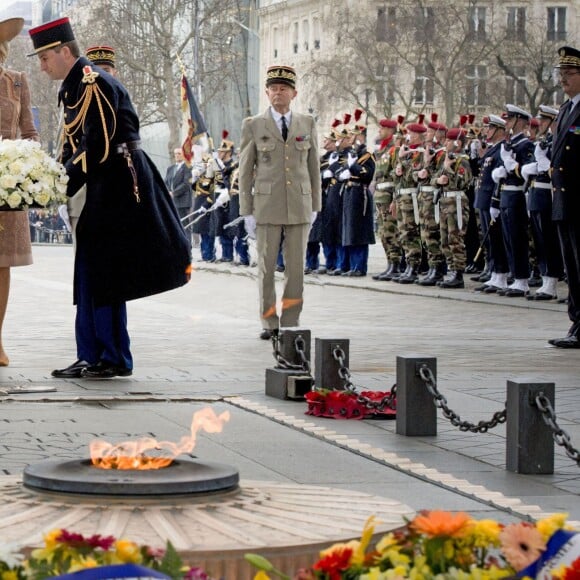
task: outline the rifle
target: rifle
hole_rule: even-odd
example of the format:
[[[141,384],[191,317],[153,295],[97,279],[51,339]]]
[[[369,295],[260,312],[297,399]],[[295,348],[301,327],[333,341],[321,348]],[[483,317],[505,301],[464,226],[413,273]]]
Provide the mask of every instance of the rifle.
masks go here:
[[[491,220],[491,221],[488,228],[486,233],[482,240],[482,241],[472,261],[472,263],[476,263],[479,259],[486,243],[490,235],[490,232],[492,227],[496,222],[495,220]]]

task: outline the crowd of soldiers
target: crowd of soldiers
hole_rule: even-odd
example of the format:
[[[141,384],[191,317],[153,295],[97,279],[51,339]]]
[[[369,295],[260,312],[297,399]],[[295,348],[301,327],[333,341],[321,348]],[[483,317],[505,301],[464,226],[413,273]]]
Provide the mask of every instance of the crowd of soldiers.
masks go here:
[[[559,111],[542,104],[536,117],[519,107],[508,104],[501,115],[490,114],[477,123],[474,115],[462,115],[455,127],[447,128],[434,113],[427,122],[423,115],[406,125],[403,117],[380,119],[378,139],[375,152],[368,151],[365,141],[367,129],[360,121],[362,110],[336,120],[323,138],[324,153],[321,159],[323,206],[312,227],[305,270],[339,276],[363,276],[367,275],[368,245],[375,243],[373,209],[375,204],[377,232],[384,249],[388,267],[372,278],[378,281],[456,289],[465,287],[464,272],[475,273],[476,291],[537,300],[556,300],[556,284],[564,275],[557,233],[551,218],[551,191],[548,153],[552,137],[552,126]],[[475,230],[475,252],[465,244],[469,226]],[[322,268],[316,263],[320,243],[327,263]],[[538,288],[533,295],[529,290],[531,285]]]

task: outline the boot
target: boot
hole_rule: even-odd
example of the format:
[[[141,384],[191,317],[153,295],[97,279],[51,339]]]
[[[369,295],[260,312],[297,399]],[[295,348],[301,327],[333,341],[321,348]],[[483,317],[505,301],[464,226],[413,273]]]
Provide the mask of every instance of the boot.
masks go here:
[[[394,275],[391,277],[391,281],[396,282],[398,283],[400,279],[406,276],[410,273],[411,269],[411,265],[409,264],[408,263],[404,271],[400,271],[398,275]]]
[[[530,276],[528,280],[528,287],[541,287],[543,282],[544,277],[540,275],[540,272],[538,268],[534,267]]]
[[[432,277],[433,277],[435,268],[434,267],[430,267],[426,275],[421,278],[419,278],[415,281],[415,285],[416,284],[424,286],[428,286],[432,285],[429,282]]]
[[[465,287],[464,282],[463,275],[463,271],[459,270],[453,270],[448,273],[444,280],[438,283],[438,286],[442,288],[457,289],[457,288],[461,289]]]
[[[398,277],[401,274],[399,262],[391,262],[387,270],[383,273],[379,275],[377,279],[381,281],[391,281],[394,277]]]
[[[471,280],[474,281],[483,283],[488,281],[492,278],[491,277],[492,274],[489,267],[489,264],[486,260],[484,267],[484,268],[480,274],[471,277]],[[467,269],[466,272],[467,274]]]
[[[515,279],[513,283],[506,289],[503,295],[507,297],[523,297],[528,295],[529,291],[528,279]]]
[[[375,280],[380,280],[380,276],[387,275],[389,271],[390,266],[382,272],[377,274],[372,275],[372,279]]]
[[[418,276],[418,267],[416,266],[409,265],[404,275],[400,276],[397,280],[398,283],[403,284],[413,284],[417,280]]]
[[[557,299],[557,290],[556,290],[558,279],[554,277],[542,276],[543,284],[536,292],[533,296],[529,295],[526,298],[529,300],[534,300],[543,301]]]
[[[437,285],[437,283],[443,279],[443,275],[441,271],[441,266],[439,265],[431,268],[427,276],[422,279],[417,281],[416,283],[422,286],[433,286]]]

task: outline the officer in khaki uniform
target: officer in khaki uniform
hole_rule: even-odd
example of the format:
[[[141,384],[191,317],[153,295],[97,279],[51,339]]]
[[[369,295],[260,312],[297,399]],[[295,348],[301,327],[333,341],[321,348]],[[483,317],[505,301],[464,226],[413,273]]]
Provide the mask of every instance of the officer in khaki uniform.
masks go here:
[[[266,93],[271,105],[263,114],[245,119],[242,124],[239,177],[240,199],[240,214],[254,217],[256,224],[260,316],[264,330],[260,337],[266,339],[277,333],[278,328],[297,326],[302,308],[304,277],[304,264],[308,235],[314,212],[321,210],[321,182],[317,133],[313,117],[290,111],[290,105],[296,94],[296,71],[290,66],[277,65],[267,68]],[[274,277],[277,257],[282,234],[284,238],[283,252],[285,264],[284,287],[281,313],[277,313]]]

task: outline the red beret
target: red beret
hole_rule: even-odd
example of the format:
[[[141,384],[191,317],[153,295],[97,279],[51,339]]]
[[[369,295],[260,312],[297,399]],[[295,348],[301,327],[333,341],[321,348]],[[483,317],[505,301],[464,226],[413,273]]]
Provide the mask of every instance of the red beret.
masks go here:
[[[460,128],[452,128],[447,130],[447,138],[451,140],[455,140],[461,138],[465,138],[466,136],[466,132],[464,129]]]
[[[406,124],[406,129],[411,132],[418,133],[422,133],[426,132],[427,129],[425,125],[418,123],[411,123],[407,125]]]
[[[384,118],[379,121],[379,125],[382,127],[387,128],[392,128],[396,129],[398,124],[396,120],[395,120]]]

